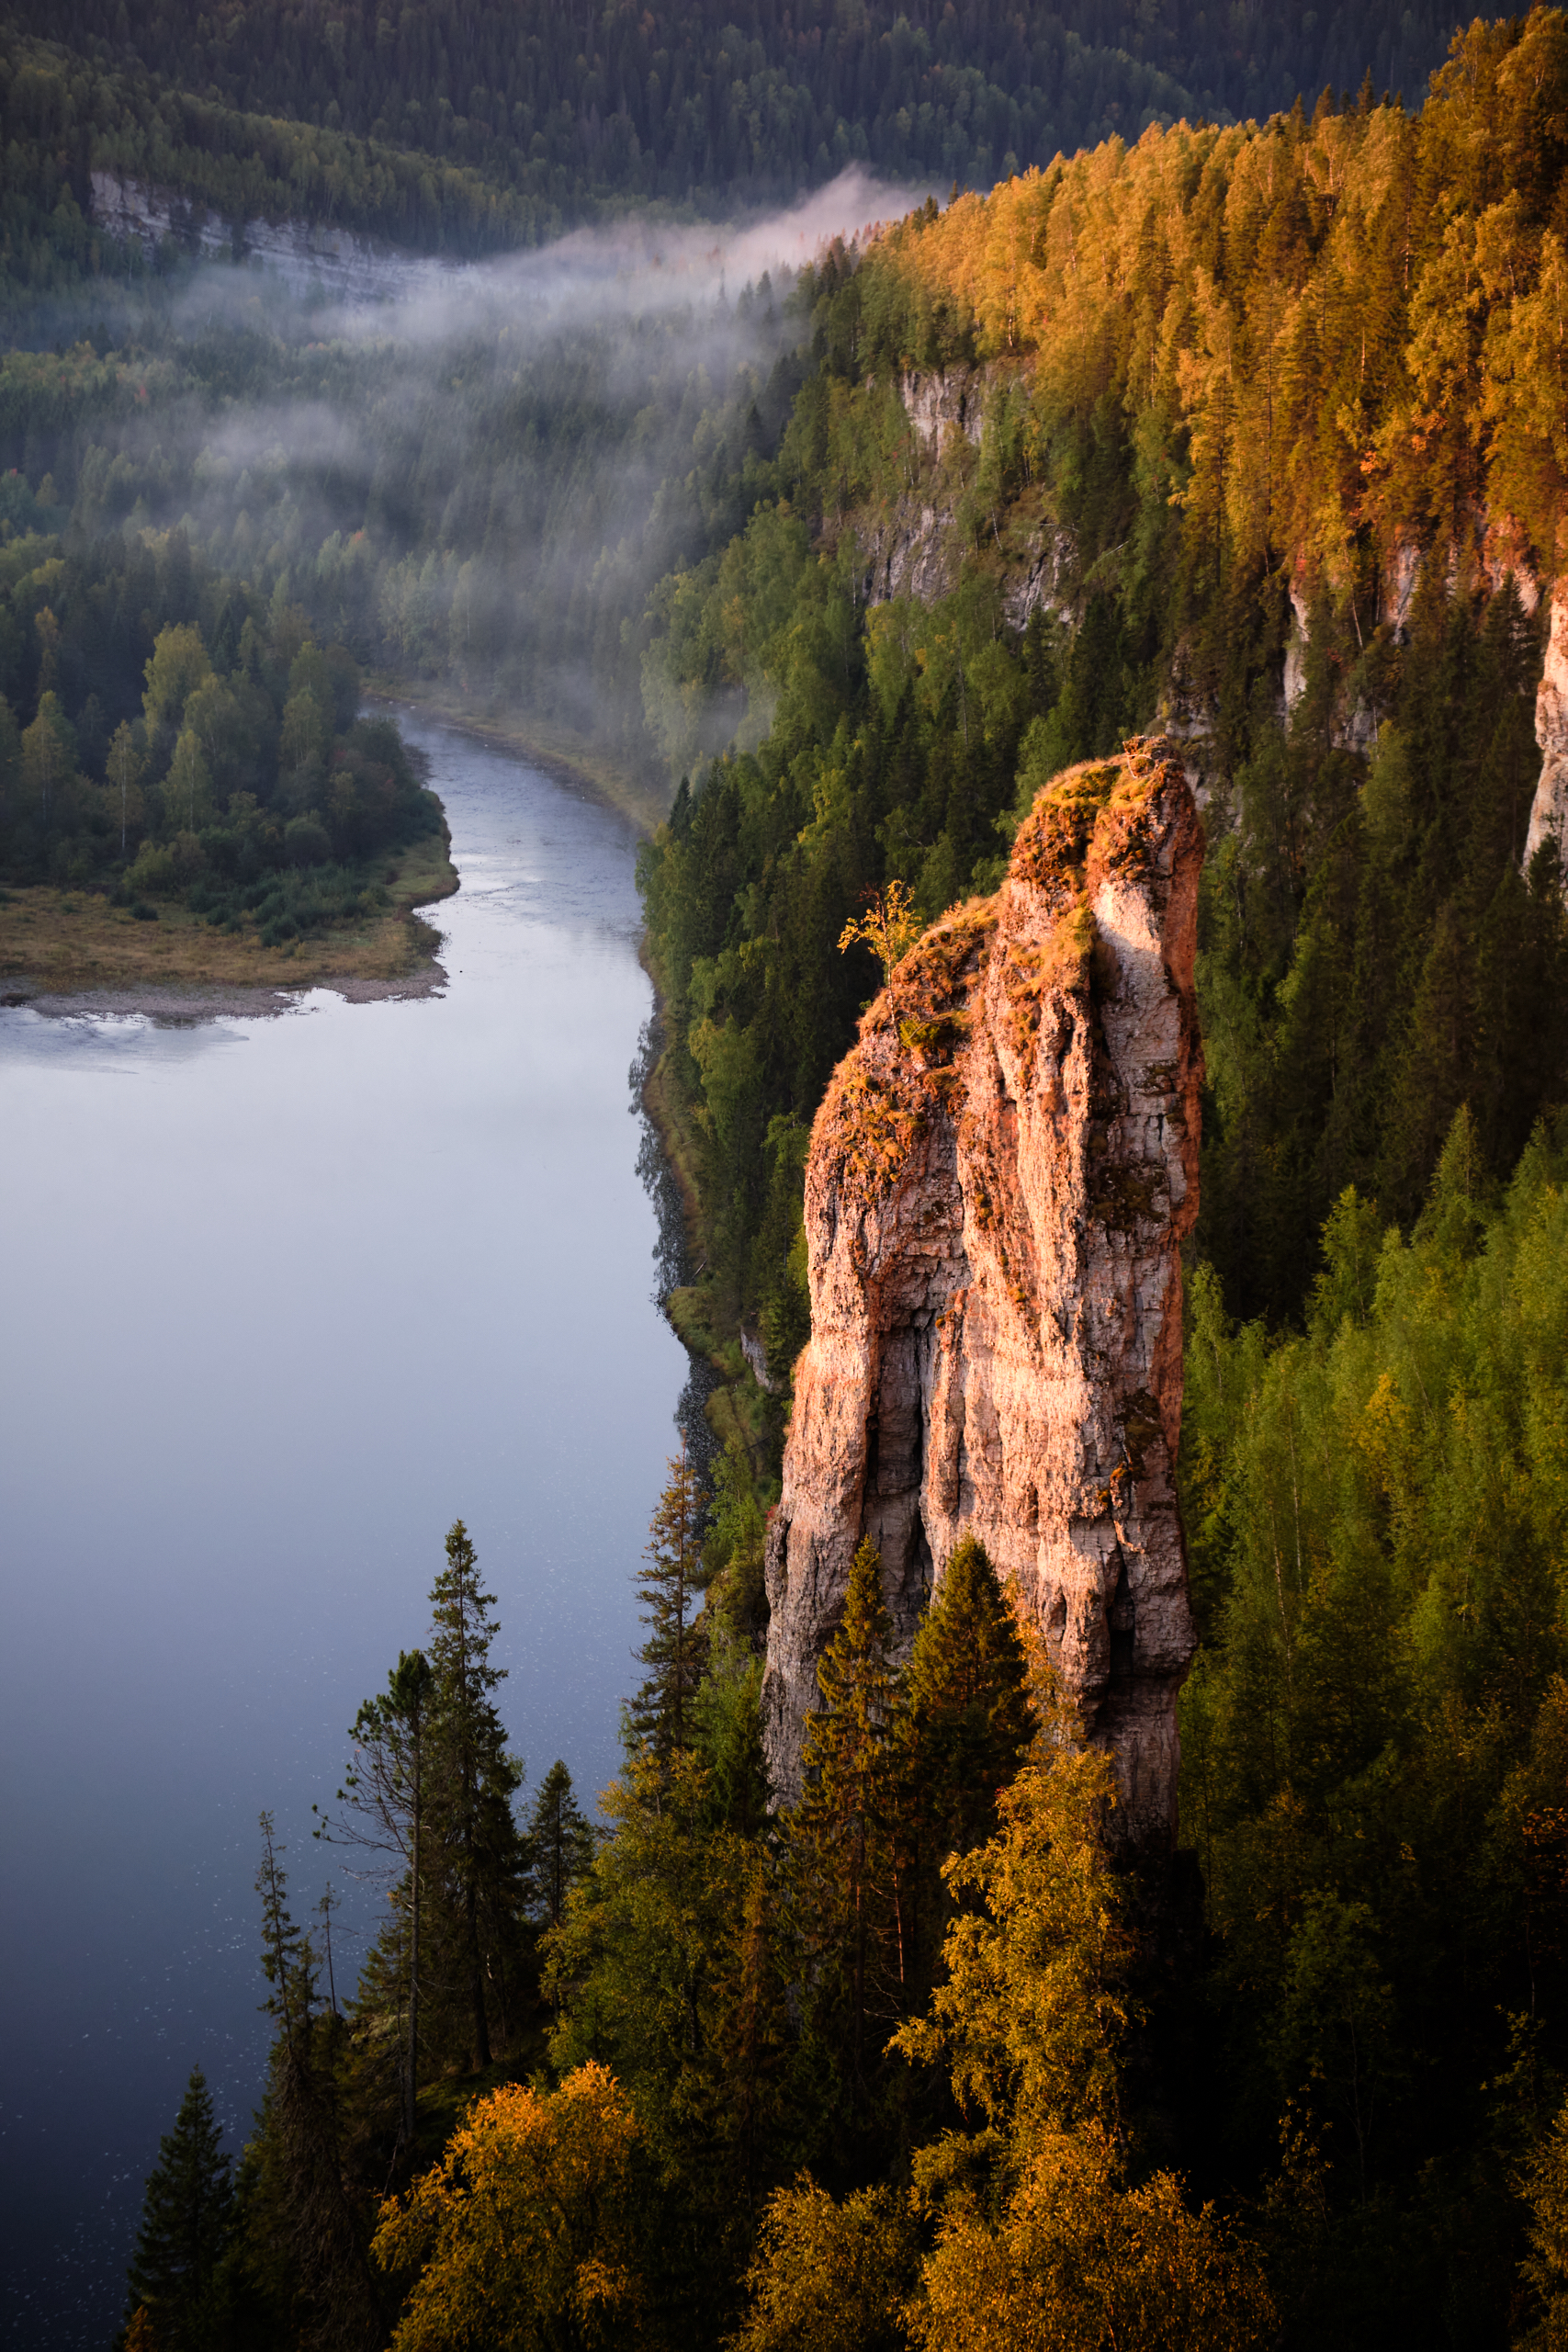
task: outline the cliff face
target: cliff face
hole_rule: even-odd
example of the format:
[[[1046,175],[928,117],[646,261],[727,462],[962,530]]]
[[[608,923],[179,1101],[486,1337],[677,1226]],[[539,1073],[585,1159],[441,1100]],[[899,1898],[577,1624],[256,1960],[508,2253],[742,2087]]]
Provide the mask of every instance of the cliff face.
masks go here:
[[[1555,838],[1568,871],[1568,592],[1560,586],[1551,605],[1550,634],[1536,708],[1536,738],[1542,753],[1542,767],[1532,803],[1523,862],[1527,869],[1539,846]]]
[[[898,1640],[908,1641],[959,1536],[973,1531],[1034,1615],[1093,1736],[1115,1752],[1134,1838],[1168,1838],[1175,1818],[1177,1692],[1194,1647],[1173,1477],[1182,1395],[1179,1245],[1196,1217],[1201,1059],[1191,985],[1201,834],[1182,767],[1163,741],[1132,756],[1072,771],[1040,796],[997,897],[956,909],[919,942],[862,1021],[861,1040],[837,1071],[814,1128],[806,1185],[813,1335],[796,1373],[795,1412],[767,1553],[771,1622],[764,1710],[770,1764],[781,1797],[798,1789],[804,1718],[817,1702],[816,1663],[837,1624],[854,1548],[868,1532],[881,1545],[886,1596]]]
[[[869,605],[906,596],[929,603],[951,593],[958,584],[971,543],[971,526],[959,516],[964,484],[973,480],[974,454],[983,442],[987,398],[1004,375],[995,366],[908,372],[898,381],[898,394],[912,434],[911,465],[903,492],[886,505],[858,512],[852,521],[861,560],[861,592]],[[995,538],[1004,614],[1010,627],[1022,630],[1036,607],[1065,612],[1073,602],[1077,553],[1071,533],[1044,515],[1003,503]]]

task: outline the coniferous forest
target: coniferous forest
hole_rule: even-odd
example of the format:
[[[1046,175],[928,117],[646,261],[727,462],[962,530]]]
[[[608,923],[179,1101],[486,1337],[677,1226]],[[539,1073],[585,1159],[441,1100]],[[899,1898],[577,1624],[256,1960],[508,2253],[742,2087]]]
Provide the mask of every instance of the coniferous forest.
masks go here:
[[[1526,843],[1542,756],[1535,719],[1568,533],[1568,16],[1554,8],[1463,29],[1436,10],[936,6],[649,10],[82,6],[69,28],[21,0],[0,28],[0,887],[38,905],[89,896],[142,923],[193,920],[258,956],[375,912],[396,857],[442,831],[416,752],[360,705],[367,684],[535,727],[653,815],[637,869],[660,1012],[646,1093],[682,1184],[695,1270],[670,1304],[683,1339],[719,1368],[712,1453],[672,1459],[634,1580],[645,1631],[608,1790],[523,1776],[482,1562],[458,1521],[419,1623],[379,1627],[308,1856],[260,1819],[255,1920],[271,2043],[260,2109],[235,2155],[197,2069],[149,2177],[119,2340],[132,2352],[705,2346],[786,2352],[1420,2344],[1544,2348],[1568,2341],[1568,927],[1557,838]],[[978,1542],[954,1550],[910,1648],[897,1645],[868,1543],[822,1662],[800,1800],[779,1805],[762,1756],[763,1548],[809,1305],[801,1199],[812,1120],[878,980],[874,908],[922,927],[999,886],[1017,829],[1061,771],[1159,729],[1190,763],[1205,833],[1196,985],[1205,1060],[1201,1217],[1188,1253],[1180,1494],[1200,1646],[1181,1698],[1180,1831],[1168,1868],[1128,1863],[1114,1781]],[[433,323],[424,291],[357,319],[248,265],[247,228],[299,220],[488,266]],[[856,165],[904,189],[892,225],[737,282],[691,262],[712,221],[822,188]],[[350,1970],[313,1889],[324,1857],[376,1888],[378,1932]],[[110,180],[157,192],[164,229],[130,236],[104,209]],[[570,229],[579,277],[536,294],[531,259]],[[689,258],[627,295],[655,240]]]

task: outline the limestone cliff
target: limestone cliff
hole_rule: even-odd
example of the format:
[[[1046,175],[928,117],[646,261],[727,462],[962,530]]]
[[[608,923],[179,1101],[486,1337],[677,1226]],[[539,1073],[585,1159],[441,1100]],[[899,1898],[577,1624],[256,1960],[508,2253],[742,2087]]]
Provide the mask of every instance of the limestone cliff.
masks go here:
[[[1531,808],[1523,861],[1527,870],[1539,847],[1555,839],[1568,872],[1568,591],[1560,585],[1551,605],[1549,637],[1536,707],[1536,738],[1542,753],[1542,765]]]
[[[854,1548],[866,1532],[881,1545],[886,1599],[898,1640],[908,1642],[957,1538],[973,1530],[1035,1617],[1093,1736],[1115,1752],[1134,1837],[1165,1839],[1175,1820],[1177,1693],[1194,1645],[1173,1476],[1182,1396],[1179,1245],[1196,1217],[1201,1061],[1191,983],[1201,833],[1183,769],[1165,742],[1060,777],[1036,802],[997,897],[958,907],[919,942],[862,1020],[860,1042],[837,1070],[814,1127],[806,1185],[813,1335],[798,1367],[781,1500],[769,1528],[766,1739],[776,1788],[786,1799],[798,1786],[804,1717],[816,1702],[816,1664],[837,1623]]]
[[[908,372],[898,379],[897,392],[910,432],[900,494],[853,513],[849,520],[857,545],[860,593],[869,605],[903,596],[931,603],[955,590],[973,546],[973,523],[963,512],[965,489],[973,485],[975,456],[985,439],[987,399],[1019,376],[1018,368],[991,361],[985,366]],[[1076,598],[1077,549],[1071,534],[1051,516],[1038,492],[1000,502],[991,517],[991,548],[1004,616],[1011,628],[1022,630],[1035,608],[1066,613]]]

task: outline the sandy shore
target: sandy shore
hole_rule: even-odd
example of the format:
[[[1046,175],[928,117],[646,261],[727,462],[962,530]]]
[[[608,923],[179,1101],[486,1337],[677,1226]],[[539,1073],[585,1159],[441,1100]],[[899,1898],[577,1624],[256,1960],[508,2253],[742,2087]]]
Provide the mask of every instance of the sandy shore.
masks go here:
[[[398,978],[377,978],[356,974],[312,976],[291,987],[218,983],[184,986],[145,983],[63,991],[30,988],[25,978],[9,980],[0,990],[0,1006],[25,1006],[46,1016],[72,1018],[139,1015],[161,1022],[197,1022],[214,1019],[272,1017],[296,1011],[305,997],[319,989],[333,992],[349,1003],[414,1001],[441,993],[448,977],[440,963]]]

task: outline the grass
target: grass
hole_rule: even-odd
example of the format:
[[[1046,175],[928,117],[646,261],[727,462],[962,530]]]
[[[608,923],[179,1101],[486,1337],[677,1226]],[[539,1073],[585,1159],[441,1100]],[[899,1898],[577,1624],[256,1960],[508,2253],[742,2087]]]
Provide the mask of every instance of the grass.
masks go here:
[[[423,836],[378,866],[389,906],[299,939],[264,946],[254,920],[232,931],[220,930],[186,908],[161,903],[153,922],[78,887],[66,890],[42,886],[7,891],[0,904],[0,987],[8,998],[96,991],[131,993],[143,989],[302,989],[336,978],[387,983],[412,976],[431,960],[437,935],[413,910],[455,892],[458,881],[442,833]]]

